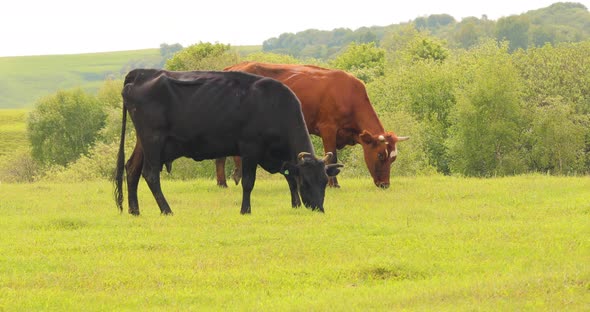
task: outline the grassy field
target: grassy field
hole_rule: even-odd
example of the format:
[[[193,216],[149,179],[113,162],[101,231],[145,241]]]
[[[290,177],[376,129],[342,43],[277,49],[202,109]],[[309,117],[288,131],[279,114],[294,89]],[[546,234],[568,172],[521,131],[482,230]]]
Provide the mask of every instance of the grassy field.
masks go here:
[[[116,310],[187,311],[193,310],[300,311],[588,311],[590,306],[590,180],[586,177],[560,177],[530,176],[490,179],[473,179],[442,177],[396,178],[390,190],[379,190],[367,179],[341,179],[342,189],[327,189],[326,214],[290,208],[287,185],[277,176],[257,181],[252,197],[252,216],[239,215],[241,188],[218,189],[212,179],[188,182],[163,181],[163,189],[176,215],[163,218],[144,182],[140,185],[140,218],[118,213],[112,198],[112,187],[107,181],[78,184],[0,184],[0,311],[93,311]]]
[[[12,109],[8,110],[4,109],[0,109],[0,158],[20,148],[26,148],[29,144],[26,132],[26,119],[29,110],[23,109]]]

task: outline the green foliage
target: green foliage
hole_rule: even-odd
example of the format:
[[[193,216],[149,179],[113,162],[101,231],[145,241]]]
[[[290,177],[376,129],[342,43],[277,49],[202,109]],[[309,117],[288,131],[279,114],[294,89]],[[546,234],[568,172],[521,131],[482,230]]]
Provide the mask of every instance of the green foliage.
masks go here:
[[[242,58],[243,61],[253,61],[270,63],[281,64],[302,64],[303,61],[292,56],[283,54],[264,52],[255,52],[257,53],[252,53]]]
[[[338,28],[331,31],[324,31],[313,29],[309,29],[295,34],[291,33],[284,33],[277,37],[271,38],[263,42],[263,51],[291,55],[298,58],[314,58],[326,60],[333,58],[343,49],[351,43],[356,42],[360,44],[368,43],[372,42],[377,43],[383,36],[386,30],[384,27],[362,27],[354,31],[347,28]]]
[[[579,172],[583,172],[584,160],[585,137],[588,132],[588,128],[590,125],[586,116],[583,117],[574,113],[572,106],[562,102],[560,98],[549,98],[545,105],[534,108],[532,127],[532,141],[530,145],[530,168],[540,171],[556,174],[574,174]]]
[[[385,50],[376,46],[374,42],[362,44],[358,44],[354,42],[348,46],[344,52],[331,61],[329,63],[331,67],[347,71],[366,83],[367,83],[384,74],[385,60]]]
[[[411,24],[394,32],[388,33],[382,42],[382,47],[386,49],[389,53],[389,62],[397,65],[427,60],[439,61],[443,61],[448,57],[449,53],[445,43],[439,39],[430,35],[426,32],[416,30]]]
[[[40,172],[40,166],[31,156],[30,150],[23,148],[19,148],[4,156],[5,157],[0,157],[0,183],[29,183],[35,181]]]
[[[457,23],[452,32],[452,37],[447,39],[450,43],[450,45],[460,48],[467,49],[473,47],[483,40],[495,37],[495,22],[490,20],[485,15],[481,19],[470,17],[462,19],[461,22]]]
[[[76,160],[70,163],[66,166],[58,165],[51,166],[43,172],[42,181],[67,183],[100,180],[107,180],[111,178],[115,170],[117,153],[119,146],[119,142],[113,142],[109,144],[101,143],[95,144],[87,153]]]
[[[447,14],[434,14],[426,17],[419,17],[414,20],[414,23],[417,29],[422,30],[432,30],[449,25],[456,23],[455,18]]]
[[[97,93],[97,99],[103,107],[112,108],[122,108],[122,98],[121,93],[123,85],[123,79],[107,79],[99,89]]]
[[[530,23],[526,16],[511,16],[507,17],[501,18],[497,21],[496,37],[499,40],[506,40],[510,42],[510,51],[514,51],[518,49],[526,49],[529,44],[528,38],[528,34]]]
[[[508,54],[508,45],[504,43],[498,46],[494,41],[488,41],[463,56],[460,61],[463,77],[459,84],[456,97],[457,101],[453,124],[450,129],[449,147],[450,159],[450,167],[453,172],[470,176],[487,176],[513,174],[525,171],[522,157],[519,153],[519,136],[522,130],[520,123],[522,119],[522,114],[520,103],[523,83]]]
[[[170,45],[165,43],[161,43],[163,44],[160,44],[160,54],[163,60],[167,60],[171,58],[174,54],[183,49],[182,45],[178,43]]]
[[[588,25],[590,18],[590,13],[586,7],[580,3],[568,2],[557,2],[546,8],[527,12],[526,16],[531,20],[531,24],[529,34],[529,41],[539,47],[547,43],[555,44],[566,42],[575,42],[589,39],[590,35],[590,29]]]
[[[192,45],[178,52],[166,62],[165,69],[176,71],[201,70],[221,70],[226,67],[237,63],[239,57],[237,53],[231,50],[231,46],[218,43],[213,44],[206,42],[199,42],[201,43]]]
[[[30,114],[27,126],[29,138],[31,145],[33,158],[45,164],[55,164],[63,166],[85,154],[96,140],[98,131],[104,126],[106,116],[96,97],[90,95],[79,89],[68,91],[58,91],[55,95],[46,97],[40,100]]]
[[[526,87],[524,96],[527,102],[534,106],[538,106],[545,102],[547,98],[562,97],[566,103],[571,103],[577,113],[590,114],[590,71],[590,41],[577,43],[565,43],[554,46],[548,44],[540,48],[533,48],[516,53],[514,58],[521,75],[525,80]]]
[[[408,145],[418,149],[422,155],[417,159],[410,160],[415,164],[420,164],[427,173],[432,168],[444,174],[450,174],[448,154],[445,142],[448,137],[448,129],[451,125],[450,114],[454,109],[455,101],[455,82],[453,78],[454,72],[451,65],[430,60],[407,63],[395,71],[390,70],[385,77],[368,85],[368,89],[375,107],[382,117],[386,113],[398,114],[403,111],[411,115],[415,126],[410,128],[410,132],[401,132],[402,135],[408,135],[412,137],[411,142],[403,142],[404,147]],[[399,133],[398,125],[394,124],[392,130]],[[416,169],[412,172],[421,172]]]
[[[295,33],[284,33],[277,37],[266,40],[263,44],[264,51],[291,55],[298,58],[311,57],[326,60],[334,58],[345,47],[352,42],[364,43],[375,42],[376,44],[387,45],[388,33],[397,32],[407,27],[426,32],[444,42],[450,47],[468,49],[487,39],[510,40],[510,51],[531,46],[541,46],[547,43],[556,44],[562,42],[578,42],[590,39],[590,13],[586,7],[580,3],[564,2],[559,2],[548,7],[529,11],[525,13],[501,18],[497,21],[491,20],[485,15],[479,17],[466,17],[457,22],[454,17],[447,14],[435,14],[418,18],[408,23],[403,23],[384,26],[363,27],[354,31],[344,28],[338,28],[331,31],[322,31],[311,29]]]

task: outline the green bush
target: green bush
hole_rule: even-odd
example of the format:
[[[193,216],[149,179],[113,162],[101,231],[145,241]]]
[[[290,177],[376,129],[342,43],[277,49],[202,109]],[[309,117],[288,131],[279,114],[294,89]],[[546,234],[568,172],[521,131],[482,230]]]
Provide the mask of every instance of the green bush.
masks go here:
[[[38,101],[34,109],[29,115],[28,124],[28,133],[32,148],[32,157],[43,164],[64,166],[86,154],[96,140],[100,129],[104,127],[106,115],[98,100],[92,95],[86,93],[80,89],[75,89],[70,91],[59,91],[54,95],[45,97]]]
[[[201,42],[201,43],[193,45],[181,50],[166,62],[165,69],[176,71],[201,70],[221,70],[226,67],[234,64],[238,62],[239,56],[237,52],[231,50],[230,45],[226,45],[218,43],[214,44]]]
[[[40,171],[40,166],[31,156],[30,150],[26,149],[19,149],[5,156],[0,159],[0,182],[17,183],[26,183],[35,181]]]

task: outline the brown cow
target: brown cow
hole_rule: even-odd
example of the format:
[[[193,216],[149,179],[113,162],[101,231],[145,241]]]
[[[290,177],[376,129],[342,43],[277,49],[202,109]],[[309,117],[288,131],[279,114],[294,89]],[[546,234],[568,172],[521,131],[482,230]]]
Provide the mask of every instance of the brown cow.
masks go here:
[[[262,76],[270,77],[282,82],[292,90],[300,100],[305,121],[310,134],[318,135],[322,139],[325,152],[333,152],[332,161],[337,162],[337,149],[341,149],[347,145],[361,144],[364,152],[365,161],[375,184],[379,187],[386,188],[390,186],[390,168],[398,153],[396,146],[397,142],[408,140],[410,137],[399,137],[394,133],[385,131],[370,102],[364,84],[352,75],[340,70],[333,70],[310,65],[274,64],[254,62],[244,62],[223,69],[227,71],[242,71]],[[218,185],[227,187],[224,166],[226,158],[219,158],[216,162]],[[237,162],[233,177],[237,184],[239,180],[241,171]],[[336,177],[330,177],[329,186],[339,187]]]

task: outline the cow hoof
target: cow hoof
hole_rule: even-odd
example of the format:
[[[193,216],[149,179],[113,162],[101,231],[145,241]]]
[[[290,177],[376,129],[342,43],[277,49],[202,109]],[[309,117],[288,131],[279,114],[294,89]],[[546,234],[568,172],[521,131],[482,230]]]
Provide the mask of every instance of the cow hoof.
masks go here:
[[[338,184],[330,184],[329,187],[334,188],[340,188],[340,185]]]
[[[226,182],[218,182],[217,185],[222,188],[226,188],[228,187]]]
[[[161,215],[166,216],[172,216],[173,214],[173,212],[171,211],[165,211],[161,212]]]
[[[138,210],[137,211],[135,210],[129,210],[129,214],[133,215],[134,216],[139,216],[140,214]]]

